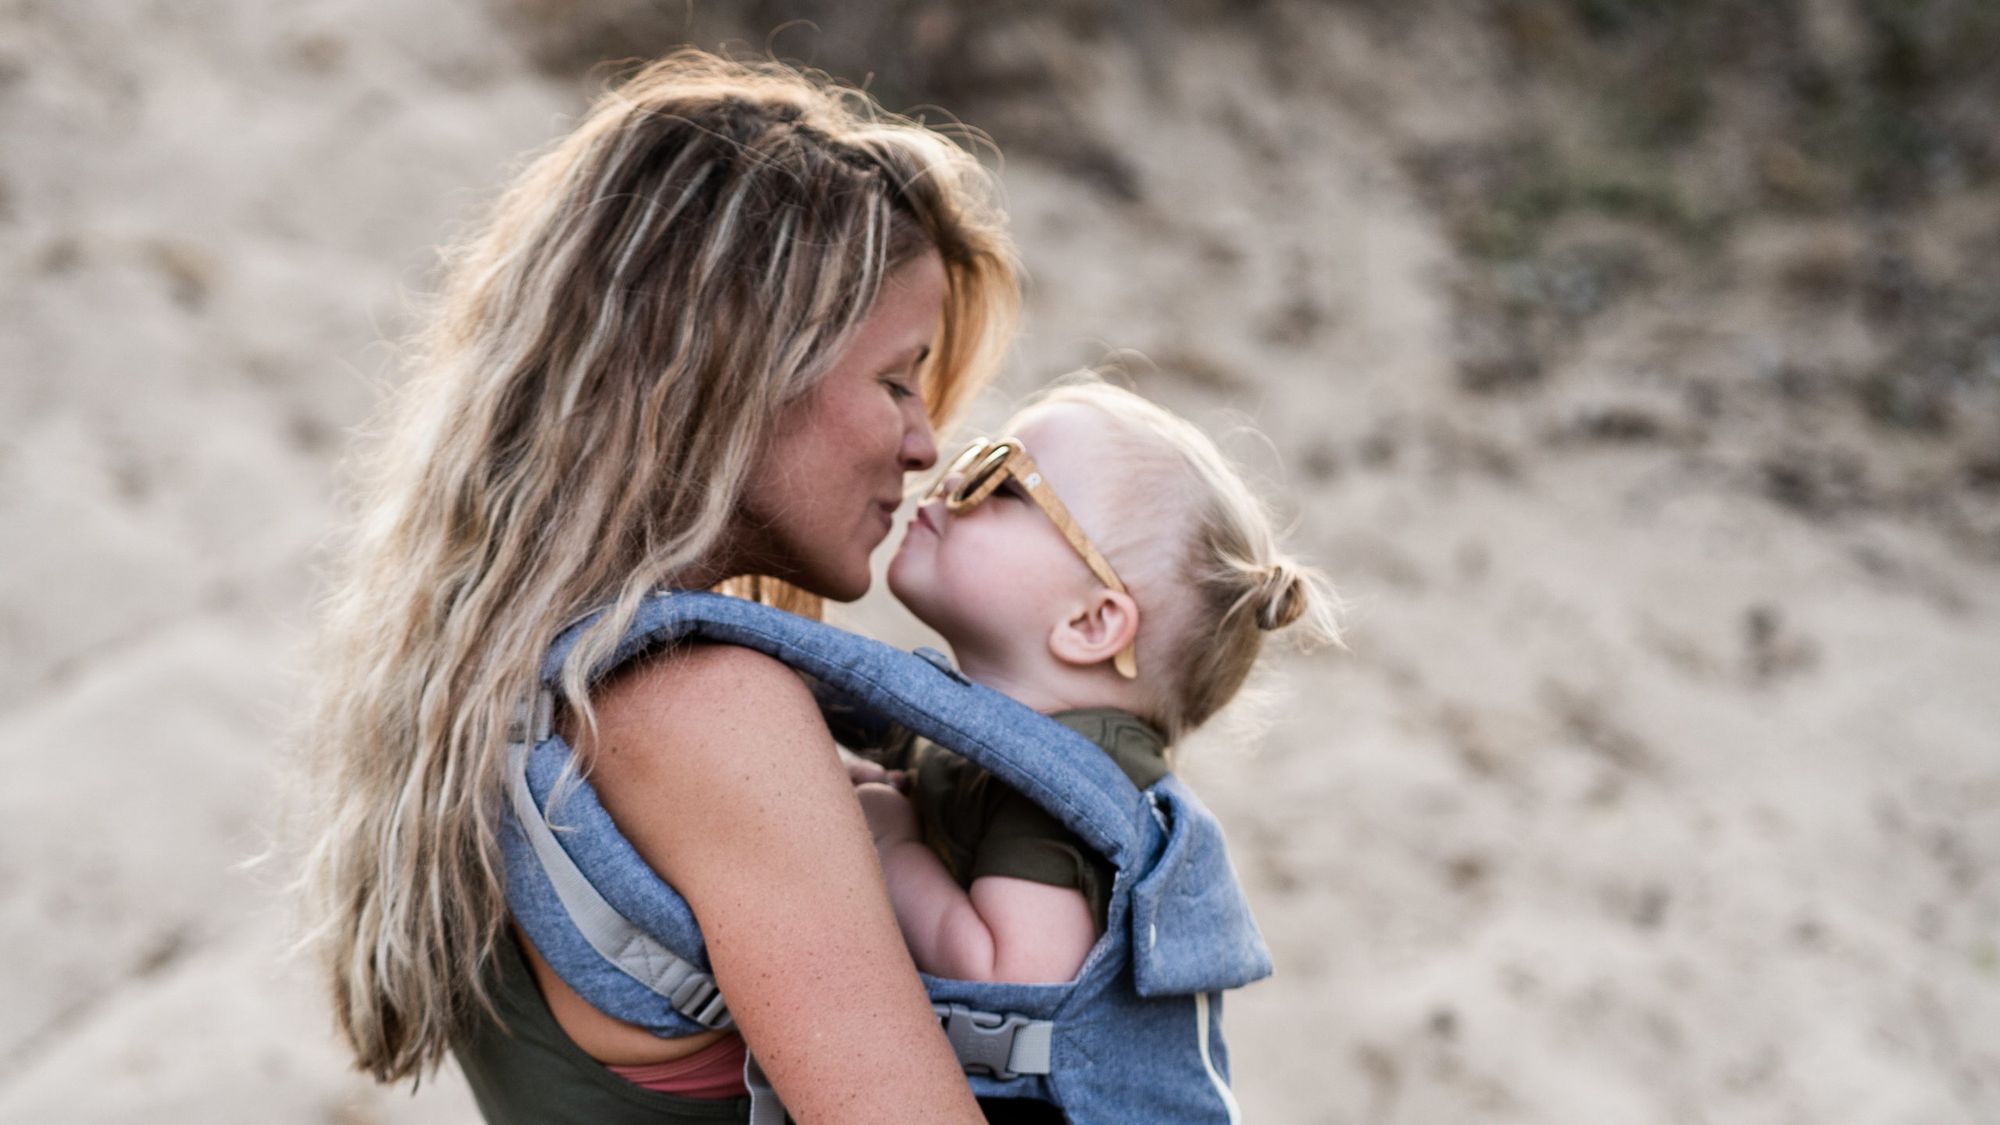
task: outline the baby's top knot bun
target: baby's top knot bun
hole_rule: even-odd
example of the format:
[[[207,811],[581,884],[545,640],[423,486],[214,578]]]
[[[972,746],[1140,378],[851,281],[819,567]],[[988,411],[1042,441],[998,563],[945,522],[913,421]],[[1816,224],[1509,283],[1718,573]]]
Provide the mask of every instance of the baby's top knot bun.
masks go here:
[[[1255,594],[1256,622],[1260,629],[1270,631],[1286,627],[1300,618],[1306,611],[1309,598],[1308,584],[1302,571],[1288,562],[1278,561],[1267,566],[1258,574]]]

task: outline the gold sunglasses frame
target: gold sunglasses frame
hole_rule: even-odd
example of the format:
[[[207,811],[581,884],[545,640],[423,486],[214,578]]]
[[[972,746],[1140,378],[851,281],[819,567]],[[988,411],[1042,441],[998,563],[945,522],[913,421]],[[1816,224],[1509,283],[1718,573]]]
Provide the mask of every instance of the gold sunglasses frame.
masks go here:
[[[956,516],[985,502],[1010,476],[1017,481],[1054,524],[1100,582],[1112,590],[1130,597],[1129,591],[1102,554],[1091,543],[1065,505],[1047,483],[1035,462],[1017,438],[995,440],[979,439],[972,442],[941,472],[929,495],[943,495],[948,512]],[[1137,678],[1135,643],[1129,642],[1113,658],[1114,669],[1127,680]],[[960,478],[957,486],[947,490],[946,485],[956,473]]]

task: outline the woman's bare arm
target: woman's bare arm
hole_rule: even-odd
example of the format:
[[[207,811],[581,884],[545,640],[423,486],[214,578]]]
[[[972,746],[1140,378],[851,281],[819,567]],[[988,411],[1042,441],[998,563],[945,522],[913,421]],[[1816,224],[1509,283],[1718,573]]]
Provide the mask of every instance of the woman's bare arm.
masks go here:
[[[597,697],[599,736],[584,747],[601,800],[638,851],[689,901],[703,929],[716,976],[740,1030],[794,1117],[808,1122],[977,1122],[984,1121],[928,1003],[895,923],[868,830],[851,793],[849,778],[806,687],[785,665],[748,649],[701,644],[632,670],[606,685]]]

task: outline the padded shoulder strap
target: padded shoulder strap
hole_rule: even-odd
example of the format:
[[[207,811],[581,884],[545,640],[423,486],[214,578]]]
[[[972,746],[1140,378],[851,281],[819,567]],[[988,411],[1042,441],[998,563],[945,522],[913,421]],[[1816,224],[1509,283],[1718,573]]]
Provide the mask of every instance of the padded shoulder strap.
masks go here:
[[[667,591],[648,598],[612,656],[591,671],[593,682],[639,654],[685,638],[728,643],[763,652],[806,674],[855,707],[890,719],[978,763],[1042,806],[1122,870],[1140,861],[1138,823],[1147,813],[1140,793],[1109,758],[1082,736],[999,693],[968,681],[941,655],[926,649],[914,654],[767,606],[707,592]],[[565,658],[580,636],[599,619],[596,614],[567,629],[551,648],[543,669],[544,684],[555,688]]]
[[[570,987],[603,1012],[668,1037],[731,1026],[732,1020],[714,985],[698,924],[686,902],[656,875],[622,835],[586,780],[573,776],[572,750],[547,725],[548,703],[542,702],[511,732],[505,789],[507,824],[501,835],[509,910],[532,943]]]
[[[1202,994],[1240,987],[1270,975],[1274,966],[1227,854],[1219,823],[1178,777],[1168,776],[1147,792],[1167,839],[1157,862],[1141,877],[1132,890],[1131,932],[1135,987],[1142,997]]]

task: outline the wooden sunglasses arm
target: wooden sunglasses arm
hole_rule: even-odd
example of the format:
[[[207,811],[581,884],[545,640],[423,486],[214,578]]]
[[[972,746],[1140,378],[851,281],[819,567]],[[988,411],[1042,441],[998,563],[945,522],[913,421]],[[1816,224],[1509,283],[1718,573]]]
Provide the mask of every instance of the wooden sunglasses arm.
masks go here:
[[[1032,496],[1090,568],[1094,575],[1106,586],[1120,593],[1129,593],[1108,562],[1090,542],[1060,499],[1042,479],[1039,471],[1031,471],[1023,480]]]
[[[1039,469],[1025,451],[1017,448],[1009,468],[1028,490],[1030,495],[1062,533],[1100,582],[1113,591],[1130,596],[1128,590],[1107,561],[1089,540],[1061,500],[1045,481]],[[1114,655],[1113,663],[1117,672],[1126,679],[1136,679],[1136,656],[1133,644],[1129,643]]]

